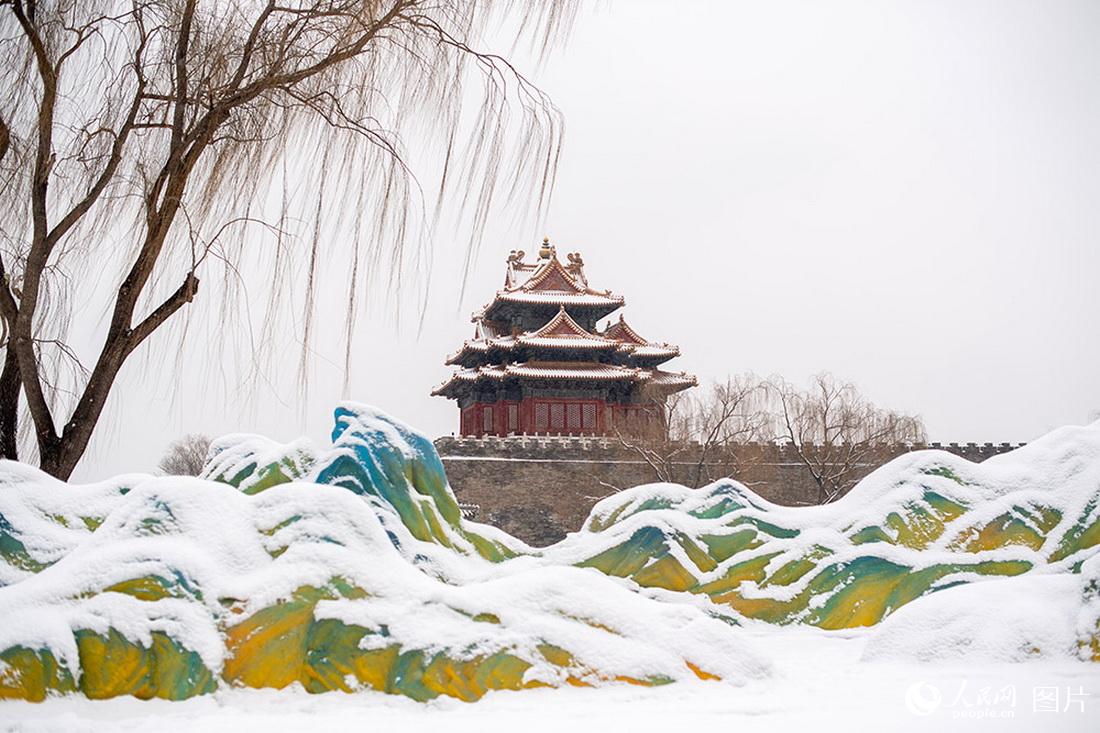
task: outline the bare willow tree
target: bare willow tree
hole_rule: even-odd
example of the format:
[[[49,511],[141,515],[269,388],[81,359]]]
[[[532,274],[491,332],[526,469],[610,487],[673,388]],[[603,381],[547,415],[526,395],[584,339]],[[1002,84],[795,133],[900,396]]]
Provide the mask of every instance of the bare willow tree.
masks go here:
[[[850,383],[840,381],[828,373],[815,375],[807,389],[801,389],[780,378],[771,379],[766,387],[773,405],[774,432],[778,441],[788,443],[817,486],[819,503],[828,503],[838,498],[851,488],[866,471],[866,467],[890,458],[888,447],[908,443],[923,443],[926,439],[925,428],[919,416],[908,415],[874,405]]]
[[[202,434],[187,434],[169,445],[164,455],[158,464],[158,468],[166,475],[196,476],[200,474],[205,464],[211,441],[210,437]]]
[[[554,176],[561,134],[561,116],[544,95],[501,56],[477,50],[487,29],[503,20],[543,50],[570,24],[574,4],[557,0],[224,0],[0,0],[0,312],[4,328],[4,365],[0,380],[0,450],[15,459],[21,403],[29,417],[39,465],[53,475],[67,479],[86,449],[124,362],[201,292],[222,300],[220,315],[227,329],[244,319],[233,305],[247,292],[242,264],[256,258],[256,228],[273,244],[259,281],[267,285],[263,347],[271,349],[272,315],[289,297],[286,286],[293,272],[304,303],[297,328],[303,365],[310,350],[317,269],[330,254],[332,219],[338,219],[349,239],[346,341],[350,348],[357,294],[366,272],[385,266],[401,273],[404,245],[416,220],[431,220],[432,203],[410,170],[405,140],[413,135],[439,149],[442,162],[434,204],[436,215],[447,195],[459,197],[474,248],[495,199],[519,201],[541,211]],[[104,319],[88,368],[71,343],[69,326],[95,293],[105,292]],[[483,82],[479,108],[463,111],[464,90],[472,79]],[[305,221],[305,236],[294,236],[291,225]],[[301,206],[303,188],[315,203]],[[280,214],[267,216],[273,198]]]
[[[804,390],[777,376],[765,380],[751,373],[729,377],[724,383],[716,382],[703,394],[679,393],[668,398],[666,423],[658,430],[623,430],[616,432],[617,442],[644,461],[654,479],[697,487],[730,476],[751,485],[790,478],[775,471],[776,445],[789,445],[805,475],[817,489],[817,502],[826,504],[840,497],[873,467],[889,459],[900,444],[925,442],[926,436],[921,418],[874,405],[850,383],[842,382],[827,373],[818,374]]]
[[[737,475],[757,455],[740,449],[742,445],[760,439],[769,420],[763,410],[766,394],[759,378],[751,374],[730,376],[723,382],[714,382],[702,396],[682,391],[664,399],[654,400],[654,409],[667,415],[665,421],[658,429],[616,430],[616,438],[619,444],[636,454],[647,464],[656,481],[677,482],[695,488],[719,479]]]

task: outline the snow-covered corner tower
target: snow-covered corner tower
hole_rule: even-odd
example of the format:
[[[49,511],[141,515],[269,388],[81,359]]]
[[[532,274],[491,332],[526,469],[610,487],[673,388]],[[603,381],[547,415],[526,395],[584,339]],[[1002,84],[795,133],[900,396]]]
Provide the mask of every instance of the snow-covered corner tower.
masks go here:
[[[558,259],[554,246],[545,239],[534,262],[526,262],[524,251],[512,251],[508,257],[504,286],[485,307],[473,315],[474,336],[445,361],[459,369],[431,394],[456,400],[460,408],[460,435],[603,434],[649,430],[664,426],[667,396],[697,384],[696,377],[685,373],[663,371],[657,367],[680,354],[678,346],[647,341],[621,318],[598,331],[597,323],[625,305],[624,297],[589,287],[580,253],[569,253],[564,264]]]

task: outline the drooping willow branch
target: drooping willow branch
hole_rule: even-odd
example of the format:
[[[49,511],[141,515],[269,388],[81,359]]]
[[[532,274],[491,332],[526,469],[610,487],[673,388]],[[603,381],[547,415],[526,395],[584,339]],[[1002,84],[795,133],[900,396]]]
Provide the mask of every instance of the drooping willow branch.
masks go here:
[[[0,448],[12,458],[20,396],[32,423],[40,466],[66,478],[84,453],[126,359],[200,295],[199,280],[212,284],[222,323],[249,309],[246,274],[253,271],[267,291],[261,349],[271,350],[279,315],[307,293],[299,328],[303,359],[310,349],[316,268],[309,267],[306,286],[287,287],[287,275],[303,255],[315,263],[335,250],[334,240],[351,239],[349,295],[362,286],[362,273],[386,267],[399,273],[414,220],[423,219],[423,187],[408,165],[405,147],[409,130],[446,143],[436,207],[449,190],[472,212],[468,247],[475,248],[494,201],[502,198],[538,213],[550,192],[560,144],[561,118],[551,101],[502,56],[477,50],[479,38],[502,15],[545,46],[570,24],[572,3],[471,0],[319,0],[207,3],[190,0],[121,0],[0,1],[0,180],[6,191],[0,214],[0,314],[7,329],[5,367],[0,382]],[[106,325],[89,371],[57,372],[78,307],[94,290],[89,283],[111,283]],[[463,115],[468,79],[481,79],[484,91],[476,115]],[[259,220],[278,232],[273,248],[252,227],[225,224]],[[346,211],[374,210],[346,230]],[[348,312],[346,339],[351,339],[355,315]],[[268,199],[277,199],[277,217],[269,215]],[[313,236],[289,231],[294,221]],[[219,265],[222,278],[202,275]]]

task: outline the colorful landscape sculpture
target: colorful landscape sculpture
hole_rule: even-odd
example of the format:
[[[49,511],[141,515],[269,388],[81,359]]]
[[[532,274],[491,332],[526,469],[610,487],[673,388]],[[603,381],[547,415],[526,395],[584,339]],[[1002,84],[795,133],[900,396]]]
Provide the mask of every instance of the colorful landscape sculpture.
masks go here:
[[[957,586],[1001,577],[1058,575],[1077,630],[1065,649],[1023,644],[1032,655],[1072,655],[1100,662],[1100,559],[1100,438],[1100,427],[1064,428],[1019,450],[978,465],[934,450],[909,454],[881,468],[833,506],[796,508],[773,506],[733,480],[696,490],[665,484],[626,490],[597,504],[583,530],[547,549],[534,549],[494,528],[463,519],[430,440],[370,407],[348,403],[337,408],[331,447],[319,449],[302,440],[285,446],[254,436],[228,436],[215,443],[202,478],[127,476],[92,485],[65,485],[22,463],[0,463],[0,697],[40,700],[51,694],[80,693],[93,698],[127,695],[181,699],[229,686],[282,688],[296,683],[310,691],[374,689],[424,700],[443,695],[474,701],[490,690],[622,682],[649,686],[700,678],[736,684],[769,674],[766,652],[740,632],[748,626],[803,624],[832,629],[876,625],[900,607]]]

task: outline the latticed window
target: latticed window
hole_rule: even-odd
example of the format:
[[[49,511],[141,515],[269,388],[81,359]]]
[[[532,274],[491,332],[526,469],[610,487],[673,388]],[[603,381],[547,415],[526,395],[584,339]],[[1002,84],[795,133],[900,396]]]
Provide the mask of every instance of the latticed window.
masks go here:
[[[483,407],[482,418],[482,426],[483,432],[493,432],[494,428],[494,419],[493,408],[489,406]]]
[[[594,430],[596,427],[596,403],[584,403],[582,406],[582,427],[586,430]]]
[[[519,410],[518,405],[511,404],[507,406],[507,428],[508,432],[517,432],[519,428]]]
[[[570,403],[566,405],[566,419],[567,417],[566,428],[569,430],[579,430],[581,427],[581,405],[578,403]]]
[[[549,405],[544,402],[535,402],[535,429],[544,431],[549,429]]]
[[[560,430],[564,429],[564,406],[562,403],[550,403],[550,428],[553,430]]]

